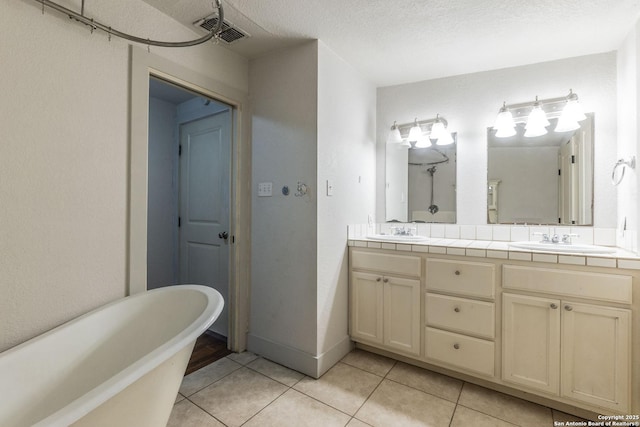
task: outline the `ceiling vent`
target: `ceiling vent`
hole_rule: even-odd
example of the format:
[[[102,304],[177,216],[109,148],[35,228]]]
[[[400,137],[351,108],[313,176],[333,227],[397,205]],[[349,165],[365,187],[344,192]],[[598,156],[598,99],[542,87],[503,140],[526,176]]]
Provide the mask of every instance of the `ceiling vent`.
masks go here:
[[[222,29],[219,35],[219,39],[228,44],[231,44],[243,39],[250,37],[250,35],[228,21],[223,19]],[[209,32],[217,26],[219,17],[216,15],[210,15],[210,16],[197,20],[194,25]]]

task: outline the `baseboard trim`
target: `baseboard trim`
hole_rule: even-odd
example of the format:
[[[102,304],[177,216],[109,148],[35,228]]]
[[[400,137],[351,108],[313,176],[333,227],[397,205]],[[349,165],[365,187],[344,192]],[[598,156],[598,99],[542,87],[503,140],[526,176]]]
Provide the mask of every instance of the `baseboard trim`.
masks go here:
[[[247,341],[247,349],[252,352],[265,358],[314,378],[318,378],[334,365],[352,349],[354,345],[347,336],[327,351],[319,355],[314,355],[286,345],[264,338],[248,334]]]

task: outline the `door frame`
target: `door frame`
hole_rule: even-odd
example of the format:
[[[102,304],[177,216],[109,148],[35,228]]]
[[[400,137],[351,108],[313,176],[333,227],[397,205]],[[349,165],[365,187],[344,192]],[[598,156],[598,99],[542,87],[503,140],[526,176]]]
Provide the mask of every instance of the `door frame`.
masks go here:
[[[249,313],[250,255],[251,196],[250,123],[247,113],[242,109],[248,105],[248,94],[135,46],[130,45],[130,53],[129,170],[129,206],[127,230],[128,235],[127,260],[127,295],[146,291],[147,249],[148,137],[149,78],[153,76],[230,105],[232,117],[231,166],[230,234],[233,238],[229,256],[229,302],[229,328],[228,347],[233,351],[242,351],[246,349]]]

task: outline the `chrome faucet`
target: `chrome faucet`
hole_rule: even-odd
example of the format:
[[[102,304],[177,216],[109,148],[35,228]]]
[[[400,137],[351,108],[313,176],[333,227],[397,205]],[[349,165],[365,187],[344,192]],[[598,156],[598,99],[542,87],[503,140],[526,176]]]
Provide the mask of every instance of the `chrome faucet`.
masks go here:
[[[400,236],[412,236],[412,230],[414,230],[410,227],[406,227],[402,226],[403,227],[391,227],[392,232],[393,230],[393,235]]]
[[[549,243],[552,241],[549,239],[549,235],[546,233],[544,233],[536,232],[532,234],[535,235],[541,235],[542,237],[541,243]]]
[[[556,234],[554,234],[551,238],[551,242],[554,243],[559,243],[560,239],[560,237]]]
[[[572,234],[563,234],[562,239],[562,243],[566,244],[570,244],[572,243],[571,238],[574,237],[580,237],[578,236],[580,235],[571,233]]]

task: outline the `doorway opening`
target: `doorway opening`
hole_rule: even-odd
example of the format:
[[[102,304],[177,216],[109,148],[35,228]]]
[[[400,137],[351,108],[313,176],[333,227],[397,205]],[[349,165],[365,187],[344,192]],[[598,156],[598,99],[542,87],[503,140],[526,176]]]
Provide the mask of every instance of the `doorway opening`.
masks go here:
[[[233,137],[233,106],[156,77],[150,76],[149,83],[148,176],[147,221],[147,289],[186,283],[206,285],[217,289],[225,300],[225,307],[219,318],[210,328],[210,332],[225,340],[229,337],[229,320],[230,248],[234,237],[231,231],[231,219],[233,214],[231,169]]]

